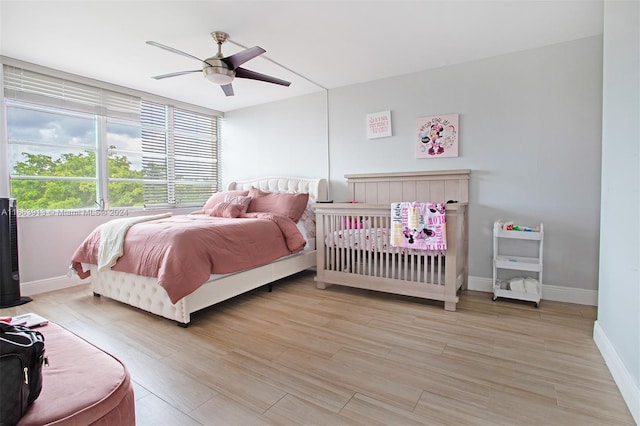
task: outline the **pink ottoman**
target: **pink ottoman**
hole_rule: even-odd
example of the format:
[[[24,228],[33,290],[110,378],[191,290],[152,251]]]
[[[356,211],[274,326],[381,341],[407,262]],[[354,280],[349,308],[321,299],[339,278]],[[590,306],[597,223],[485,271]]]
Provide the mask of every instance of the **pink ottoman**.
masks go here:
[[[127,368],[116,358],[56,324],[51,323],[38,329],[45,336],[45,347],[50,366],[43,366],[43,384],[40,396],[29,408],[18,424],[23,425],[135,425],[135,412],[133,388]]]

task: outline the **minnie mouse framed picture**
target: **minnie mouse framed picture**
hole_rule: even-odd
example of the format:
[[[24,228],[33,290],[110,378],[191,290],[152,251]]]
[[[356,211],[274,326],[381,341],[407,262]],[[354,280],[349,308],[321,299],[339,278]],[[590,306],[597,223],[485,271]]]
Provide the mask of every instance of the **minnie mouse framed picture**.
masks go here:
[[[458,113],[426,117],[421,117],[417,119],[416,127],[417,131],[416,140],[416,158],[431,158],[458,157],[459,119]]]

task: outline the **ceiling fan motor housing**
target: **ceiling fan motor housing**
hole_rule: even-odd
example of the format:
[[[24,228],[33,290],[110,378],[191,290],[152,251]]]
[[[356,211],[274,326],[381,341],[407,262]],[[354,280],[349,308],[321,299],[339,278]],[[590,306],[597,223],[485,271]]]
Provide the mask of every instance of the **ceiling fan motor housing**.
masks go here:
[[[212,57],[203,61],[203,66],[202,71],[205,78],[217,84],[225,85],[231,83],[235,77],[235,71],[231,69],[230,70],[228,65],[217,57]]]

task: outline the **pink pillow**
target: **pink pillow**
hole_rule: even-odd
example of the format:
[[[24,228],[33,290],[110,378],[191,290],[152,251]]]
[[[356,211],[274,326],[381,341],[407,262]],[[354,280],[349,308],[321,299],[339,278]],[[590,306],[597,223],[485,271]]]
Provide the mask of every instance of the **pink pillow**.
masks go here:
[[[210,210],[214,208],[218,204],[225,201],[225,197],[230,196],[247,196],[249,191],[232,190],[230,191],[225,191],[214,193],[207,201],[203,207],[203,210]]]
[[[297,223],[306,208],[309,197],[309,193],[285,193],[265,192],[253,187],[249,191],[249,195],[251,199],[247,212],[267,212],[279,214],[290,218]]]
[[[244,211],[244,207],[240,204],[229,202],[221,202],[215,206],[211,211],[210,216],[218,217],[231,218],[236,218],[240,216]]]

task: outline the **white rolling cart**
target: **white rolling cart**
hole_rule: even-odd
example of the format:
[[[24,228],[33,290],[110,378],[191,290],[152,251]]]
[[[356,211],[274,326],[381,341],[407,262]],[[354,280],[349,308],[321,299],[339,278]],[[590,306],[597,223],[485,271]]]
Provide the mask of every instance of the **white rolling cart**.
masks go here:
[[[543,240],[544,236],[543,223],[533,230],[504,230],[501,226],[501,221],[494,222],[493,239],[493,301],[501,297],[534,302],[538,308],[541,298],[542,279],[543,265]],[[506,288],[501,288],[501,281],[498,277],[498,269],[504,269],[526,271],[537,274],[537,283],[534,289],[530,287],[528,291],[519,291]],[[499,243],[501,239],[512,239],[536,242],[538,243],[538,257],[532,257],[512,256],[500,251],[500,245]]]

